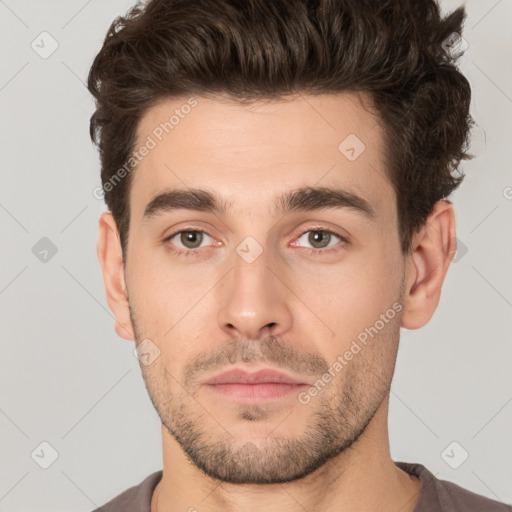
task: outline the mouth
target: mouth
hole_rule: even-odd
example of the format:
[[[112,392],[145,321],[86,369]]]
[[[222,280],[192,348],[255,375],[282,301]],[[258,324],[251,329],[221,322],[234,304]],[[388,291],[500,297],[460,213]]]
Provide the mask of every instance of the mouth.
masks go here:
[[[259,403],[278,399],[299,391],[303,388],[309,386],[307,382],[292,377],[283,372],[268,368],[261,369],[255,372],[250,373],[240,368],[235,368],[222,373],[207,380],[203,383],[206,389],[216,394],[238,402],[251,403]]]

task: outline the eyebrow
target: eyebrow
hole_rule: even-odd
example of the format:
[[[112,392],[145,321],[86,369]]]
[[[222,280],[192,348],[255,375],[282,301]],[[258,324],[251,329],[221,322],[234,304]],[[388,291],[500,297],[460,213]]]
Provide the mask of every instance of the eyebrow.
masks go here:
[[[325,209],[348,209],[363,215],[369,220],[376,220],[375,212],[369,203],[363,198],[349,191],[339,188],[317,187],[303,187],[285,193],[278,197],[271,212],[273,216],[283,215],[291,212],[304,211],[313,211]],[[211,193],[205,190],[195,188],[167,190],[153,197],[146,207],[143,216],[143,222],[171,211],[182,209],[210,212],[222,216],[228,213],[229,205],[228,201],[222,201]]]

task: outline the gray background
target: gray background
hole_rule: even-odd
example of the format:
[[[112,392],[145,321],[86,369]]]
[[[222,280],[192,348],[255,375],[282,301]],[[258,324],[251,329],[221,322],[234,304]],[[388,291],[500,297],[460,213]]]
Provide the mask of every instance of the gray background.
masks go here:
[[[118,338],[107,303],[96,253],[97,221],[105,206],[91,193],[100,183],[98,154],[89,139],[88,125],[93,106],[83,82],[113,18],[130,8],[131,0],[76,0],[58,1],[0,0],[1,67],[0,72],[1,138],[0,234],[2,242],[0,274],[0,511],[89,511],[161,467],[160,423],[144,387],[132,343]],[[439,308],[428,325],[417,331],[404,330],[391,394],[389,427],[393,459],[423,463],[436,475],[494,499],[512,503],[512,375],[510,369],[512,353],[512,226],[511,121],[512,101],[511,36],[512,0],[470,0],[464,37],[470,46],[460,65],[473,86],[473,114],[481,128],[475,131],[474,149],[479,158],[463,165],[467,180],[454,195],[460,248],[446,279]],[[44,59],[30,46],[34,39],[42,51],[50,51],[52,42],[42,31],[47,31],[59,46],[53,54]],[[41,261],[48,244],[47,237],[58,250]],[[51,463],[52,449],[42,443],[47,441],[59,456],[46,470],[39,466]],[[442,1],[444,12],[459,6],[459,1]],[[470,455],[463,463],[464,450]]]

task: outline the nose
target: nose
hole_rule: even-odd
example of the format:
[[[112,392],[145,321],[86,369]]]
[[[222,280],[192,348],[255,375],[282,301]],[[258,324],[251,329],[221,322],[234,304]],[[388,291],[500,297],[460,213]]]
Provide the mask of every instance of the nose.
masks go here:
[[[267,336],[281,336],[292,327],[292,314],[290,308],[290,301],[293,295],[291,291],[287,286],[285,277],[274,263],[270,268],[270,262],[265,251],[252,262],[246,261],[236,253],[234,260],[234,268],[227,276],[220,290],[218,318],[219,327],[231,337],[239,338],[258,339]]]

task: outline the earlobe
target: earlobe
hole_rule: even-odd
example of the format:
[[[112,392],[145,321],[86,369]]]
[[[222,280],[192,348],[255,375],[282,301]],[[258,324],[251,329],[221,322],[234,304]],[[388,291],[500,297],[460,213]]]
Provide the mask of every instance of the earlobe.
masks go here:
[[[448,268],[456,250],[455,225],[454,211],[451,203],[447,200],[440,200],[434,206],[424,226],[414,235],[411,253],[407,256],[406,275],[406,287],[404,291],[404,305],[401,326],[408,329],[416,329],[426,324],[432,317],[438,305],[442,287]]]
[[[127,340],[134,340],[134,334],[129,312],[129,306],[125,280],[121,247],[117,226],[111,212],[107,210],[100,215],[97,249],[98,258],[102,271],[108,305],[115,318],[115,331],[121,337]]]

